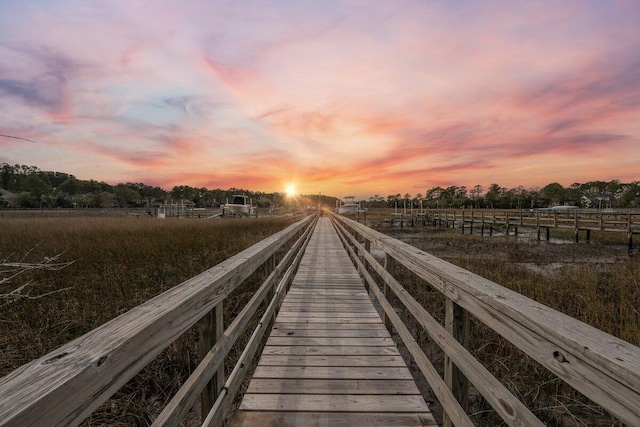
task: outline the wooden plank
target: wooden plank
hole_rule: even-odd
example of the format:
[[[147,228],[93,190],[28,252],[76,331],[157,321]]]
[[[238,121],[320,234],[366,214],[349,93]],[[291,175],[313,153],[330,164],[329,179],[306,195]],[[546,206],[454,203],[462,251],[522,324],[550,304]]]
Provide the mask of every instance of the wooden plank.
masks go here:
[[[231,425],[367,425],[435,425],[434,421],[393,341],[390,337],[364,288],[362,280],[347,257],[338,237],[326,218],[322,218],[315,230],[290,291],[285,299],[235,420]],[[324,258],[325,262],[316,262]]]
[[[371,300],[347,301],[346,300],[338,301],[329,299],[315,300],[309,299],[305,301],[293,301],[288,299],[283,305],[283,307],[294,308],[306,308],[310,307],[327,308],[341,308],[339,307],[351,308],[366,309],[372,307]]]
[[[259,365],[253,374],[253,378],[269,378],[273,379],[282,378],[311,379],[387,379],[395,380],[396,379],[409,380],[414,379],[406,367],[399,368],[395,367],[347,367],[315,366],[311,367],[297,366],[263,366]]]
[[[295,426],[338,427],[366,426],[371,427],[436,427],[437,423],[430,413],[416,414],[378,413],[323,413],[301,412],[257,412],[241,411],[231,423],[231,427],[243,426],[250,427],[272,427]]]
[[[375,309],[370,302],[366,304],[343,304],[321,303],[297,304],[282,304],[281,311],[285,310],[294,312],[302,310],[309,310],[333,312],[340,310],[351,312],[355,311],[356,312],[377,313]]]
[[[262,352],[263,355],[346,355],[399,355],[397,348],[393,347],[361,346],[354,347],[350,346],[337,347],[331,346],[272,346],[267,343]]]
[[[379,321],[374,317],[347,317],[343,316],[337,317],[331,317],[327,316],[323,317],[317,316],[307,316],[300,314],[302,315],[291,315],[283,316],[281,319],[285,321],[297,322],[318,323],[322,324],[331,323],[341,324],[352,323],[366,323],[377,324]]]
[[[267,394],[245,394],[240,407],[241,410],[258,411],[270,410],[275,411],[334,412],[356,412],[385,413],[393,412],[404,413],[425,413],[425,403],[421,396],[405,395],[387,395],[381,400],[380,396],[370,395],[292,395]]]
[[[382,338],[375,338],[371,337],[361,338],[356,337],[342,338],[308,337],[302,337],[289,336],[285,337],[269,337],[266,345],[275,346],[321,346],[344,347],[375,346],[395,347],[395,344],[390,337]]]
[[[271,332],[271,337],[303,337],[326,338],[363,338],[367,337],[382,338],[390,337],[388,331],[377,329],[352,329],[342,330],[338,329],[334,330],[318,329],[292,329],[280,328]]]
[[[400,380],[342,379],[298,379],[292,378],[270,379],[252,378],[246,393],[261,394],[364,394],[387,395],[418,395],[420,394],[413,380]]]
[[[324,301],[333,301],[337,302],[346,301],[370,301],[369,295],[364,295],[358,292],[350,292],[328,291],[323,293],[317,292],[311,292],[291,294],[291,290],[287,295],[287,300],[290,302]]]
[[[335,313],[323,312],[307,312],[285,311],[281,311],[277,317],[285,321],[292,318],[306,319],[329,319],[342,318],[354,320],[355,319],[363,321],[370,319],[377,321],[379,319],[379,315],[375,312],[360,313],[354,312],[339,312]]]
[[[401,356],[356,356],[352,355],[344,356],[330,356],[326,355],[322,356],[302,355],[295,356],[293,355],[263,355],[258,363],[262,366],[322,366],[341,367],[358,366],[381,367],[407,367]]]
[[[315,315],[313,314],[334,315],[354,317],[367,314],[374,316],[378,316],[377,311],[371,306],[365,309],[353,308],[348,308],[318,307],[297,308],[283,307],[280,312],[285,316],[300,315]]]
[[[387,331],[382,325],[367,323],[351,323],[342,325],[333,323],[317,324],[319,323],[308,323],[277,321],[274,325],[273,330],[284,329],[307,330],[350,330],[348,329],[357,330],[361,329],[374,330],[380,330]]]

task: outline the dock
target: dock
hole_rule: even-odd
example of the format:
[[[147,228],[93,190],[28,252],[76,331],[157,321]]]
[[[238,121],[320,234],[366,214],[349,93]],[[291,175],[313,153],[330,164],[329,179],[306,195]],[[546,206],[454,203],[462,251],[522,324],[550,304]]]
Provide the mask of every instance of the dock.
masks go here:
[[[378,426],[433,426],[437,425],[404,362],[373,304],[361,278],[349,259],[329,218],[323,217],[318,222],[289,291],[286,296],[241,405],[231,425],[235,427],[242,426],[308,425],[345,426],[359,425]]]

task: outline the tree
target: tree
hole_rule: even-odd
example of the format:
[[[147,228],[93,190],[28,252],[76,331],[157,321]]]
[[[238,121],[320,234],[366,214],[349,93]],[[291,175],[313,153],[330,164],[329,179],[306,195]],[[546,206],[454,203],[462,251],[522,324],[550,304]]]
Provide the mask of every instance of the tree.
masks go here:
[[[20,192],[15,194],[11,197],[9,201],[9,205],[19,208],[26,208],[26,209],[39,207],[40,205],[39,199],[36,199],[31,193],[27,192]]]
[[[44,195],[52,192],[52,189],[48,183],[47,183],[37,175],[27,175],[21,182],[20,187],[21,191],[25,192],[29,192],[34,198],[39,199]]]
[[[113,190],[117,199],[117,202],[120,207],[135,206],[140,205],[140,194],[133,188],[127,184],[117,184]]]
[[[502,199],[505,189],[499,186],[498,184],[492,183],[489,188],[489,189],[485,195],[485,201],[488,207],[497,208],[502,207],[503,201]]]
[[[543,187],[540,191],[541,195],[552,203],[555,204],[561,204],[566,200],[567,196],[567,190],[560,184],[555,182]]]

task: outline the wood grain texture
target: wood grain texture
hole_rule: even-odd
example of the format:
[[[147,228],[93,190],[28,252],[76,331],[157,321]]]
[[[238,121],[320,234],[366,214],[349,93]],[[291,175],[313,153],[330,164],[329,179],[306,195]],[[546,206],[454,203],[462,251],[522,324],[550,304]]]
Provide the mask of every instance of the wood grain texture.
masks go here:
[[[437,425],[430,413],[420,414],[374,413],[330,413],[292,412],[256,412],[240,411],[232,423],[232,426],[261,427],[285,427],[304,426],[327,427],[352,427],[357,426],[380,427],[436,427]]]
[[[290,290],[285,299],[243,400],[239,411],[232,422],[232,426],[253,425],[359,425],[363,423],[374,425],[436,425],[390,335],[383,325],[363,285],[362,279],[351,263],[335,231],[327,218],[321,218],[310,241]]]
[[[356,394],[360,395],[364,394],[387,395],[418,395],[420,394],[413,380],[392,380],[334,379],[330,381],[323,379],[259,379],[253,378],[246,393],[265,394]]]

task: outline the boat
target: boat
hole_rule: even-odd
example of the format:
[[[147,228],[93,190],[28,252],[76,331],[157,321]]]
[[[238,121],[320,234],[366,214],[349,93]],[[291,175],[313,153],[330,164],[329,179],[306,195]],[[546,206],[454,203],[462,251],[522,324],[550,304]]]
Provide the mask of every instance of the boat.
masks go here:
[[[223,205],[223,212],[224,216],[249,216],[255,212],[255,207],[252,206],[252,203],[248,196],[244,195],[233,195],[232,201],[230,204],[227,199],[227,203]]]
[[[359,209],[359,204],[354,201],[355,196],[345,196],[340,202],[340,203],[336,210],[337,213],[343,215],[352,216],[356,215]]]

